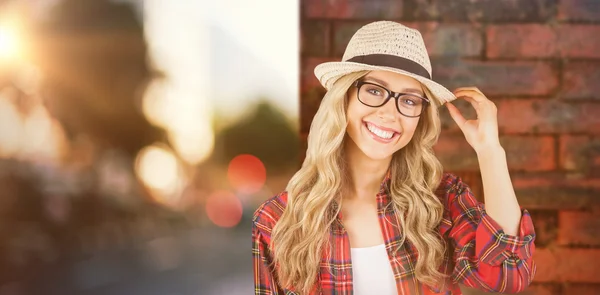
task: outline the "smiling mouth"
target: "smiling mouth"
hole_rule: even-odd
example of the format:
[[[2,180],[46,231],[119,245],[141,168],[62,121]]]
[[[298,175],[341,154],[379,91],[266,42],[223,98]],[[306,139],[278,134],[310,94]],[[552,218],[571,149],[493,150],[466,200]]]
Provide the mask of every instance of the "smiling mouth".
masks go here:
[[[363,122],[363,124],[368,133],[370,134],[372,138],[379,142],[386,143],[392,142],[395,139],[400,135],[400,133],[392,131],[386,131],[382,130],[371,124],[367,122]]]

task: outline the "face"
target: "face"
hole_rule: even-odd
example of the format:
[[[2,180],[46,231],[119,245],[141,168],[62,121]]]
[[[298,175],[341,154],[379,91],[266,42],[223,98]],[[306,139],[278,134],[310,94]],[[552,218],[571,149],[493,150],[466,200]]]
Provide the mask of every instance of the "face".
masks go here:
[[[373,160],[379,160],[390,159],[394,153],[404,147],[410,142],[418,124],[420,117],[407,117],[399,112],[394,98],[389,99],[382,107],[370,107],[360,102],[357,96],[358,87],[352,86],[347,93],[348,97],[347,120],[348,120],[347,133],[351,140],[349,148],[356,152],[360,152]],[[393,92],[404,92],[413,93],[424,98],[421,84],[416,80],[405,75],[384,71],[372,71],[360,80],[383,86]],[[364,100],[362,94],[360,98]]]

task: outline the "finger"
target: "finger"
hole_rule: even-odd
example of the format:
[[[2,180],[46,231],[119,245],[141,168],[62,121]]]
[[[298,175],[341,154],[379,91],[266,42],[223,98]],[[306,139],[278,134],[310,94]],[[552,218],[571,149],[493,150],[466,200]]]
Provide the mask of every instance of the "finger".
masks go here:
[[[470,87],[461,87],[457,88],[452,92],[463,91],[468,90],[475,91],[483,95],[483,93],[479,88],[472,86]]]
[[[458,98],[456,99],[463,99],[471,103],[477,102],[472,96],[466,95],[461,95],[456,97]]]
[[[462,96],[457,96],[457,99],[462,99],[466,100],[478,113],[481,106],[480,102],[477,102],[473,97],[466,95],[460,95]]]
[[[467,96],[473,98],[475,101],[479,102],[483,102],[487,100],[488,100],[482,93],[474,90],[461,90],[454,92],[454,93],[456,97],[463,96]]]
[[[449,102],[448,102],[445,104],[452,118],[458,125],[461,129],[466,120],[462,114],[460,112],[458,108],[451,103]]]

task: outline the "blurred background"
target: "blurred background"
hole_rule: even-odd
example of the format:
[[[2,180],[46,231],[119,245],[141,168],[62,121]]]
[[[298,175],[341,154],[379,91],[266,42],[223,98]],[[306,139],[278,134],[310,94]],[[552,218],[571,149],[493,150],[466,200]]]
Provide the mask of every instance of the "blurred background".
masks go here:
[[[0,1],[0,294],[252,294],[250,219],[258,204],[282,190],[299,165],[298,96],[299,9],[297,1],[174,1],[152,0],[143,1],[73,0]]]

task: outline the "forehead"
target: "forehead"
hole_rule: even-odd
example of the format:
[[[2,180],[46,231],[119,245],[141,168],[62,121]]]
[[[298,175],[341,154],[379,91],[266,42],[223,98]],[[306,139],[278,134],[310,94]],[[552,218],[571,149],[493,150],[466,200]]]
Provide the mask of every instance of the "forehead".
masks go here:
[[[403,91],[407,89],[412,89],[417,90],[422,93],[422,86],[420,82],[413,78],[408,76],[396,73],[385,71],[373,71],[366,74],[363,80],[377,83],[388,88],[393,91]]]

